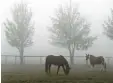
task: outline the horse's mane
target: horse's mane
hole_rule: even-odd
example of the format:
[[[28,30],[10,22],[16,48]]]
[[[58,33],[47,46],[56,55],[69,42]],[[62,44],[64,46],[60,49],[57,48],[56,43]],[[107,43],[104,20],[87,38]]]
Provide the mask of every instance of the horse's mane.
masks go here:
[[[47,55],[50,56],[55,56],[53,55]]]
[[[58,56],[63,57],[61,58],[65,59],[64,56],[60,55]]]
[[[96,57],[94,55],[90,55],[92,57]]]
[[[65,61],[67,65],[68,63],[68,61],[63,57],[65,56],[60,55]]]
[[[89,55],[92,57],[98,58],[99,57],[103,58],[103,56],[99,56]]]

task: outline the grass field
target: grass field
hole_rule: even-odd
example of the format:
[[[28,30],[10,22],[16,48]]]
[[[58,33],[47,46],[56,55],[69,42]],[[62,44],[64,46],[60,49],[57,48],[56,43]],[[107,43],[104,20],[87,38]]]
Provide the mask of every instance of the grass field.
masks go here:
[[[56,74],[56,67],[53,66],[51,69],[51,74],[52,72],[51,76],[47,76],[45,73],[44,69],[44,65],[22,65],[24,66],[16,65],[2,65],[2,83],[113,83],[113,68],[112,66],[108,66],[107,71],[108,72],[100,72],[100,68],[98,67],[97,67],[92,70],[90,70],[90,68],[88,66],[84,65],[74,65],[71,69],[70,74],[67,76],[65,76],[62,70],[62,69],[61,67],[58,77]]]

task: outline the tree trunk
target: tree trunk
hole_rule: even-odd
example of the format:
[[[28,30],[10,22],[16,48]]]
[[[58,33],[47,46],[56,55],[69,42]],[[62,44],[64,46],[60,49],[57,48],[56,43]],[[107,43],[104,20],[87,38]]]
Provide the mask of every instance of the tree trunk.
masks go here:
[[[23,56],[24,50],[23,46],[21,46],[20,51],[20,64],[23,64],[24,62],[24,57]]]
[[[74,58],[75,46],[72,48],[69,46],[68,48],[70,56],[70,64],[73,65],[74,63]]]
[[[72,66],[74,63],[74,50],[71,54],[70,52],[70,62]]]

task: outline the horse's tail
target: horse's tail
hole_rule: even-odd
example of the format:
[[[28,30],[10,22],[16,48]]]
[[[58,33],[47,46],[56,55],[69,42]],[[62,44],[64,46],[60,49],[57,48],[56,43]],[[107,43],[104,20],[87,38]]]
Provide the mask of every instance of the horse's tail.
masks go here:
[[[48,66],[47,59],[46,57],[45,64],[45,71],[47,74],[48,68]]]

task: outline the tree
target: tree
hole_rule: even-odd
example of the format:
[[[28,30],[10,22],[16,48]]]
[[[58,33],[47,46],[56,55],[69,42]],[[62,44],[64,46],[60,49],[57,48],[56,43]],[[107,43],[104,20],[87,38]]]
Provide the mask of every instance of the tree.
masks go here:
[[[104,21],[103,28],[104,26],[104,34],[112,40],[113,40],[113,9],[111,9],[111,16],[112,14],[111,19],[109,16],[107,21]]]
[[[15,47],[19,50],[20,56],[20,64],[23,64],[23,58],[24,48],[32,45],[33,43],[32,38],[34,30],[33,25],[32,21],[31,23],[32,13],[30,9],[29,10],[27,4],[23,3],[19,3],[21,4],[15,4],[13,9],[12,10],[12,21],[7,19],[5,23],[4,21],[4,25],[6,29],[5,32],[8,43],[13,47]]]
[[[51,31],[51,35],[50,39],[51,39],[50,43],[53,45],[55,45],[63,47],[68,49],[70,56],[70,63],[73,64],[74,62],[74,55],[75,49],[78,50],[86,50],[90,47],[92,46],[93,42],[96,38],[96,37],[89,36],[90,28],[89,30],[90,24],[89,24],[85,21],[86,20],[82,18],[81,19],[80,14],[77,10],[77,8],[72,8],[71,14],[70,12],[70,8],[66,7],[67,8],[60,7],[57,11],[55,15],[55,17],[51,17],[52,23],[52,27],[49,28],[50,33]]]

